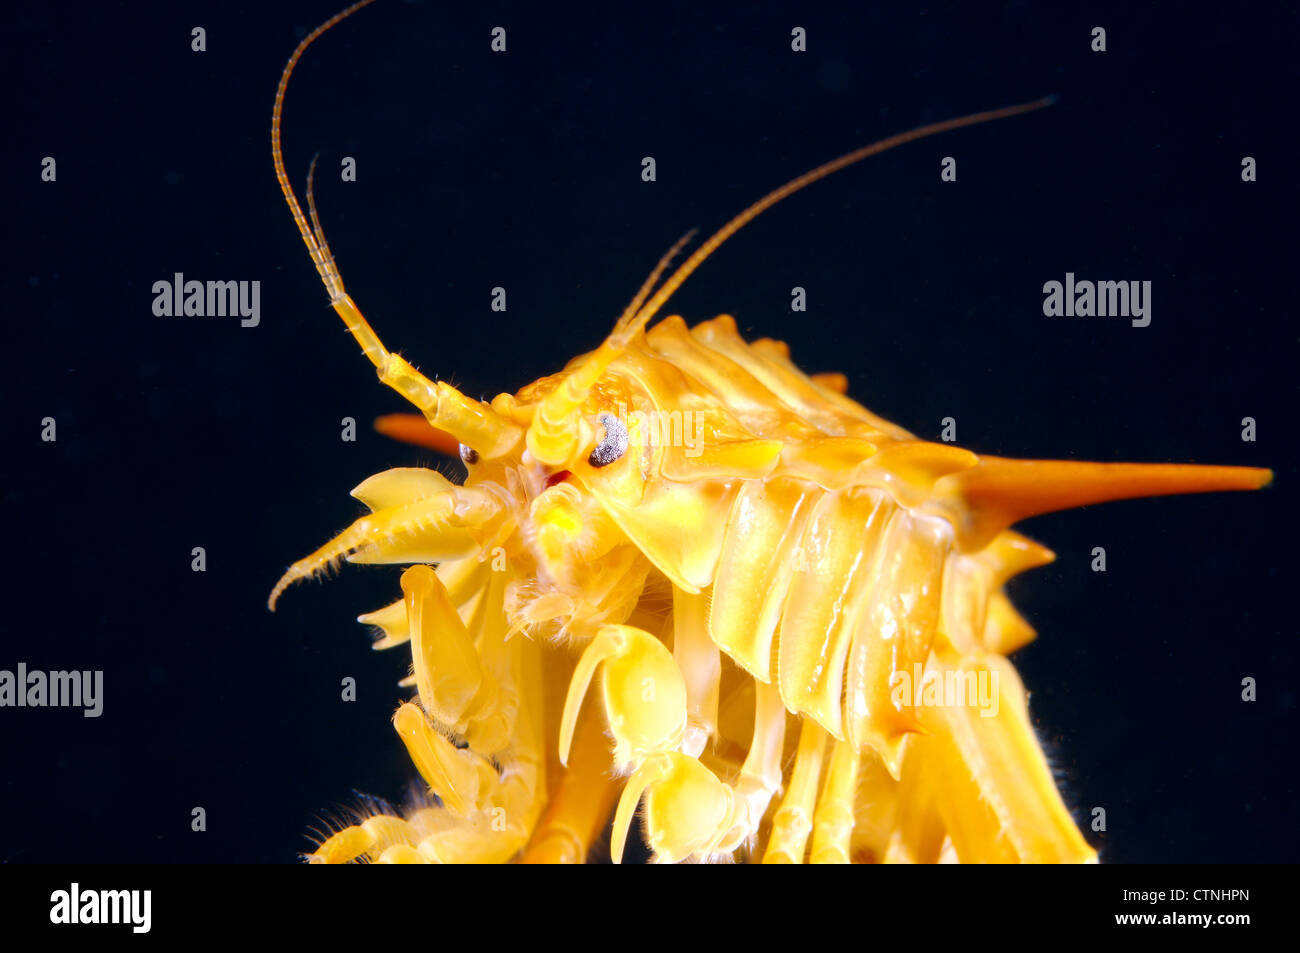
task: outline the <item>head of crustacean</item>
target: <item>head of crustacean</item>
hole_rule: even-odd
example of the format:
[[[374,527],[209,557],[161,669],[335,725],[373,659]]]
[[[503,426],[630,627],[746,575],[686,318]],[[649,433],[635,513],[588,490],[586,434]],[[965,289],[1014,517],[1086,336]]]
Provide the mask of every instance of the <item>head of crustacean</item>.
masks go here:
[[[637,507],[656,468],[658,448],[648,439],[642,420],[646,395],[629,379],[611,371],[599,377],[580,402],[566,410],[560,423],[566,435],[563,453],[546,446],[539,455],[530,436],[540,415],[548,412],[547,399],[570,379],[567,373],[542,378],[513,395],[503,394],[491,402],[493,412],[519,427],[520,440],[506,452],[492,458],[463,444],[460,454],[467,467],[466,490],[485,489],[503,502],[504,519],[481,538],[482,558],[496,561],[494,568],[509,574],[504,606],[510,629],[544,637],[562,634],[581,638],[593,635],[601,624],[625,622],[641,597],[652,565],[618,524],[617,512]]]

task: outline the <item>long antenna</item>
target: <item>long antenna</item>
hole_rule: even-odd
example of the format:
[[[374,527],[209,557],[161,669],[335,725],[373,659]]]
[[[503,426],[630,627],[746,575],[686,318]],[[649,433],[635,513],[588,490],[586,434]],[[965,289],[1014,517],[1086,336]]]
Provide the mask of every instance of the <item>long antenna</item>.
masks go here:
[[[956,129],[1028,113],[1054,104],[1058,98],[1053,95],[1030,102],[933,123],[875,142],[830,161],[782,185],[754,203],[723,226],[686,260],[645,305],[628,323],[631,335],[644,326],[685,281],[720,245],[764,211],[811,184],[861,160],[906,143]]]
[[[345,294],[341,276],[323,239],[323,233],[313,232],[295,195],[284,165],[281,142],[281,118],[286,90],[294,68],[305,51],[317,38],[340,22],[375,0],[360,0],[331,17],[304,37],[292,53],[282,73],[277,89],[273,106],[271,139],[275,173],[283,194],[319,274],[330,294],[331,302],[341,301]]]
[[[1057,102],[1054,95],[1026,103],[933,123],[877,141],[825,163],[779,187],[751,205],[724,225],[685,261],[677,269],[638,312],[633,310],[682,243],[678,242],[659,264],[603,343],[554,390],[545,397],[531,421],[527,435],[528,447],[534,458],[544,463],[560,465],[575,451],[579,435],[572,411],[583,404],[592,386],[688,277],[725,241],[767,209],[811,184],[857,162],[900,145],[955,129],[1019,115],[1043,108]]]

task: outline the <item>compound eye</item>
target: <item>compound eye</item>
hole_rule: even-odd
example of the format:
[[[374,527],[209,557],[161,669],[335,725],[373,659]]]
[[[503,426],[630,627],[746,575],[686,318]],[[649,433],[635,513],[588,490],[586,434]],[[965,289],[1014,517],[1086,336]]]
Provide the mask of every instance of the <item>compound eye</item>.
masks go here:
[[[473,449],[463,444],[459,444],[459,454],[463,463],[470,465],[477,463],[479,459],[479,454]]]
[[[598,420],[604,428],[604,436],[590,454],[588,461],[591,466],[597,468],[606,466],[616,461],[624,455],[628,447],[628,435],[625,425],[613,414],[600,414]]]

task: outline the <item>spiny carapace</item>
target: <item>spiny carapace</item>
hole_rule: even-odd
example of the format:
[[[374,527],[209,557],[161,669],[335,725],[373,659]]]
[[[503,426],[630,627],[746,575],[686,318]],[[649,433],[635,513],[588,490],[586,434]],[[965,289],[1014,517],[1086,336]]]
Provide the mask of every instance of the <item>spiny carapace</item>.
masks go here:
[[[1129,497],[1261,487],[1271,474],[1252,468],[1009,460],[921,440],[849,399],[843,374],[804,375],[776,340],[745,341],[725,314],[691,328],[676,316],[649,325],[671,294],[724,241],[769,206],[838,169],[916,138],[1040,109],[1048,99],[925,126],[850,153],[780,187],[731,220],[659,284],[682,241],[661,260],[600,347],[517,392],[481,402],[428,378],[384,346],[343,287],[308,191],[309,223],[288,183],[280,148],[280,115],[291,70],[312,40],[371,0],[362,0],[308,35],[290,57],[276,93],[272,134],[276,175],[334,307],[380,376],[421,411],[382,419],[381,431],[462,455],[469,474],[462,486],[429,469],[401,468],[377,474],[352,491],[372,512],[286,572],[269,599],[339,561],[404,565],[400,599],[359,619],[383,632],[376,648],[411,645],[414,695],[398,707],[393,723],[431,794],[400,813],[367,812],[323,839],[308,859],[317,862],[582,862],[613,815],[612,854],[618,860],[639,805],[649,846],[662,862],[740,857],[773,861],[1088,861],[1096,858],[1062,802],[1031,726],[1023,688],[1006,656],[1035,636],[1003,593],[1007,579],[1054,556],[1009,528],[1019,520],[1048,511]]]

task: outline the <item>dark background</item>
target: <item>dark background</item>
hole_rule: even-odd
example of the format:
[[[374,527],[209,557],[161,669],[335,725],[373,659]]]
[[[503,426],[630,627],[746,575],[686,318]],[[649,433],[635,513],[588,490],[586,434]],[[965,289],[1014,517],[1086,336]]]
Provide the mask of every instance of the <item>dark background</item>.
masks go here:
[[[349,290],[389,346],[475,397],[514,390],[596,345],[661,253],[690,226],[709,231],[777,184],[855,146],[926,122],[1059,93],[1054,109],[908,146],[837,175],[766,214],[724,247],[675,297],[669,310],[693,322],[729,311],[747,335],[783,338],[805,369],[848,372],[854,398],[924,437],[955,416],[960,445],[1009,456],[1269,465],[1278,476],[1269,491],[1112,504],[1038,519],[1024,529],[1059,553],[1059,562],[1014,582],[1012,595],[1041,638],[1016,656],[1040,734],[1077,817],[1103,805],[1109,830],[1088,836],[1108,862],[1296,861],[1294,580],[1296,7],[1289,3],[1210,12],[1180,4],[1048,12],[1020,3],[883,10],[753,4],[706,10],[660,5],[596,10],[381,2],[334,30],[308,53],[289,89],[284,130],[288,170],[300,189],[311,154],[321,151],[318,203]],[[414,772],[389,725],[405,656],[373,653],[355,616],[396,598],[397,568],[346,567],[339,578],[290,590],[275,616],[263,604],[278,574],[360,513],[346,491],[375,471],[434,459],[369,432],[371,417],[405,407],[379,383],[333,314],[275,186],[267,141],[274,84],[295,41],[337,9],[331,3],[17,4],[4,10],[3,444],[0,483],[6,537],[0,668],[105,670],[105,714],[95,721],[74,710],[0,709],[0,860],[293,861],[316,817],[362,793],[400,798]],[[1082,278],[1152,280],[1153,323],[1043,317],[1041,285],[1069,271]],[[150,285],[179,271],[199,280],[261,280],[261,326],[245,330],[235,318],[155,318]],[[791,286],[808,288],[809,313],[789,314]],[[359,182],[338,182],[340,156],[357,157]],[[939,159],[957,157],[958,183],[939,182]],[[488,310],[494,285],[508,288],[509,312]],[[794,25],[808,29],[809,53],[789,51]],[[342,677],[358,679],[359,701],[338,701]],[[509,52],[488,51],[495,25],[507,27]],[[1108,29],[1108,52],[1089,51],[1091,27]],[[190,572],[191,547],[207,547],[207,573]],[[1240,441],[1241,417],[1257,418],[1259,442]],[[1090,550],[1104,545],[1110,571],[1090,572]],[[1239,180],[1244,155],[1258,159],[1259,182]],[[190,52],[191,27],[207,28],[207,53]],[[58,183],[39,181],[45,155],[58,159]],[[359,420],[358,441],[340,441],[341,417]],[[44,416],[57,418],[58,443],[39,441]],[[1259,701],[1240,701],[1242,677],[1258,679]],[[639,180],[644,155],[657,158],[658,182]],[[190,832],[193,806],[207,809],[208,831]]]

